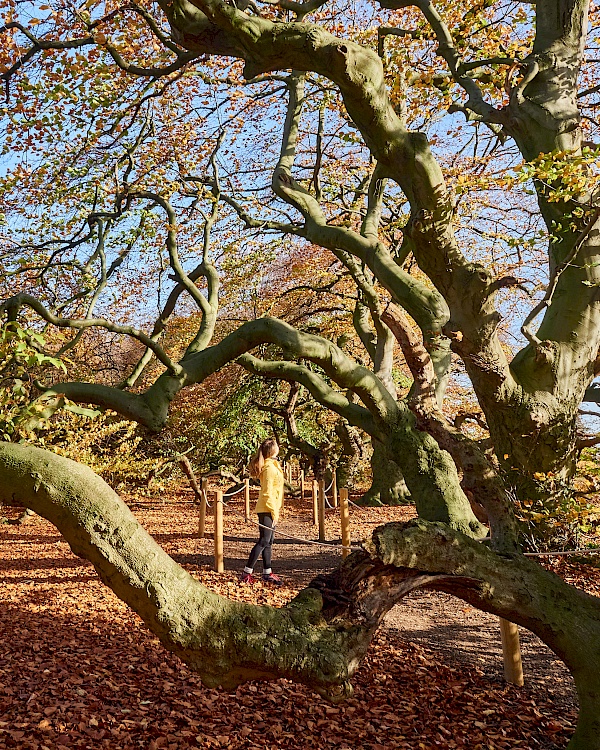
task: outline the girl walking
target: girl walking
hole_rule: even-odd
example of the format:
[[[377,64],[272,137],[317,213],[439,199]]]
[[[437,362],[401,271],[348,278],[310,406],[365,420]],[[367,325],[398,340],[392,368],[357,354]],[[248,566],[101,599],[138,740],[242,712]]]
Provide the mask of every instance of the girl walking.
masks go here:
[[[272,549],[274,530],[283,507],[284,487],[284,476],[280,464],[275,460],[280,450],[275,438],[267,438],[260,446],[256,454],[251,460],[249,466],[249,472],[252,477],[260,480],[260,489],[256,509],[260,526],[259,530],[260,534],[259,539],[252,549],[241,579],[243,583],[252,583],[255,579],[253,572],[258,559],[262,555],[263,570],[262,575],[262,581],[276,585],[283,585],[280,577],[272,573],[271,565]]]

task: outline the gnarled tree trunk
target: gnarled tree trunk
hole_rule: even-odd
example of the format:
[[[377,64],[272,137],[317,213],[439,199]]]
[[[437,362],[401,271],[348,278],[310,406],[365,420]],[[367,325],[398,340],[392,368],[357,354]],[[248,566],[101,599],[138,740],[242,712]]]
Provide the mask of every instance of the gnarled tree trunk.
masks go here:
[[[361,505],[368,506],[393,505],[405,504],[410,502],[410,494],[400,467],[387,452],[385,445],[373,439],[372,444],[373,451],[371,459],[372,477],[372,482],[370,487],[357,502]]]

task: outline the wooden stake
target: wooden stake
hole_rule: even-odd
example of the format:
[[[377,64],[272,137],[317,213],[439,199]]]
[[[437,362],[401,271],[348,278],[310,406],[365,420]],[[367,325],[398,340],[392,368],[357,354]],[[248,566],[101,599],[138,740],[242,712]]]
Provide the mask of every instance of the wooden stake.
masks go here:
[[[502,643],[504,662],[504,674],[505,680],[520,687],[524,684],[523,672],[521,654],[519,636],[517,625],[500,617],[500,628]]]
[[[216,572],[220,573],[224,572],[223,539],[223,493],[218,489],[214,503],[214,548],[215,568]]]
[[[516,624],[501,618],[499,620],[503,654],[504,672],[505,680],[520,687],[524,685],[522,662],[518,629]]]
[[[244,497],[245,503],[245,521],[248,522],[250,517],[250,482],[249,478],[246,478],[245,481]]]
[[[313,518],[313,525],[316,525],[318,521],[318,484],[316,480],[313,480],[312,485],[312,496]]]
[[[338,498],[337,479],[337,475],[335,467],[332,474],[332,504],[334,508],[338,507]]]
[[[305,481],[304,470],[300,470],[300,485],[301,497],[302,501],[304,499],[305,491]]]
[[[348,490],[345,488],[341,488],[339,492],[340,510],[341,532],[342,543],[343,547],[342,552],[342,557],[345,558],[350,554],[351,550],[349,509],[348,496]]]
[[[201,481],[201,494],[199,516],[199,523],[198,534],[200,539],[204,539],[205,531],[205,527],[207,504],[208,478],[203,478]]]
[[[318,483],[318,525],[319,529],[318,538],[320,542],[325,542],[325,484],[323,478]]]

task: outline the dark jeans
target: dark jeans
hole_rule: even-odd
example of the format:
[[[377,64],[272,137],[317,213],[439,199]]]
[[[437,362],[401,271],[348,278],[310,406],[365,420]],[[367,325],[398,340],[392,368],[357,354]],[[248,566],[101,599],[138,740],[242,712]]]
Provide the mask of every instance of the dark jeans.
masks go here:
[[[258,513],[258,520],[261,525],[259,529],[260,533],[259,540],[251,550],[247,564],[247,567],[253,569],[262,553],[263,570],[271,568],[272,547],[274,535],[273,521],[270,513]]]

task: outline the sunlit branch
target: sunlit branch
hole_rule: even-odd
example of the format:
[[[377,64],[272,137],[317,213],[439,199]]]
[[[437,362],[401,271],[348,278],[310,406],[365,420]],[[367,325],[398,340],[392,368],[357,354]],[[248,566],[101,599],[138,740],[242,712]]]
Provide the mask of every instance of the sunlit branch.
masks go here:
[[[323,104],[319,109],[318,130],[317,130],[315,163],[313,173],[312,182],[314,186],[316,200],[319,201],[321,197],[321,192],[320,175],[323,157],[323,139],[325,127],[325,108]]]
[[[461,65],[461,69],[466,72],[487,66],[496,65],[504,65],[511,66],[520,64],[521,62],[520,58],[494,57],[492,58],[462,62]]]
[[[385,178],[382,174],[380,168],[376,165],[370,180],[368,194],[367,212],[363,221],[361,232],[366,238],[377,240],[380,223],[385,192]]]
[[[221,200],[232,208],[236,213],[247,229],[256,229],[264,231],[271,231],[280,232],[286,234],[298,234],[299,227],[295,224],[279,222],[271,220],[264,220],[251,215],[243,205],[229,194],[225,193],[221,193]],[[206,178],[187,175],[181,178],[184,183],[198,183],[210,187],[214,187],[214,179],[206,177]]]
[[[45,50],[59,50],[76,49],[81,47],[94,45],[95,41],[92,36],[88,36],[78,39],[64,40],[66,41],[41,39],[32,34],[30,30],[19,22],[12,21],[0,27],[0,35],[7,31],[15,29],[21,32],[33,45],[29,50],[6,71],[0,75],[0,80],[8,81],[18,70],[38,53]]]
[[[161,195],[148,191],[136,191],[129,194],[133,197],[143,198],[152,200],[164,210],[168,220],[166,245],[169,256],[171,267],[175,274],[177,282],[182,284],[205,315],[210,314],[211,311],[209,303],[205,297],[183,268],[180,261],[177,244],[177,229],[178,225],[175,212],[169,201]]]
[[[333,288],[340,282],[342,277],[337,276],[334,280],[327,284],[319,285],[301,284],[295,285],[284,290],[280,296],[281,298],[299,291],[308,291],[317,294],[327,294],[343,300],[355,300],[355,295],[337,291]]]
[[[341,393],[331,388],[323,378],[305,366],[286,361],[264,361],[246,353],[236,361],[253,374],[299,383],[304,386],[319,403],[335,412],[366,432],[376,437],[382,436],[373,418],[367,409],[351,402]]]
[[[129,123],[125,124],[119,133],[107,144],[99,144],[98,149],[107,151],[116,145],[119,141],[127,133],[134,123],[144,104],[163,95],[169,87],[182,78],[185,74],[185,69],[181,68],[176,74],[169,79],[160,87],[143,96],[136,102],[125,107],[114,119],[110,127],[101,134],[104,135],[112,135],[123,121],[127,114],[130,114]],[[146,85],[145,90],[151,89],[156,82],[153,78]]]
[[[327,306],[321,307],[311,308],[303,311],[288,320],[294,326],[302,321],[309,320],[316,315],[323,314],[334,315],[343,314],[347,315],[350,311],[344,307]]]
[[[445,60],[455,81],[464,89],[468,96],[467,107],[473,110],[487,121],[498,122],[500,115],[495,108],[484,100],[481,90],[473,78],[467,76],[462,60],[456,48],[451,32],[431,0],[416,0],[408,2],[404,0],[380,0],[380,5],[385,8],[405,7],[409,4],[419,8],[429,23],[438,41],[437,53]]]
[[[429,353],[400,309],[390,303],[383,313],[382,318],[392,332],[399,343],[413,378],[413,384],[408,397],[408,404],[417,416],[417,425],[434,436],[441,448],[446,449],[463,472],[462,487],[473,495],[473,499],[485,508],[492,531],[492,537],[497,549],[514,550],[516,542],[516,529],[510,501],[496,471],[477,444],[456,426],[450,424],[438,405],[442,398],[436,398],[436,374]]]
[[[79,229],[67,240],[51,239],[38,243],[14,244],[20,251],[53,249],[45,263],[38,265],[30,265],[10,271],[4,270],[4,274],[8,277],[35,271],[38,279],[43,283],[45,275],[49,270],[61,267],[77,270],[84,274],[87,270],[91,259],[84,265],[77,260],[61,261],[57,260],[59,254],[69,249],[76,249],[93,238],[93,221],[89,216]],[[88,292],[73,295],[72,301],[88,294]],[[82,235],[87,228],[87,233]],[[65,305],[61,305],[58,309],[60,309]]]
[[[301,437],[299,433],[296,418],[296,410],[300,391],[302,387],[298,381],[295,380],[290,382],[290,388],[288,398],[285,406],[279,408],[275,406],[266,404],[262,404],[253,399],[252,403],[255,408],[266,413],[280,417],[285,424],[288,443],[313,460],[317,459],[322,454],[322,450],[316,447]],[[304,412],[308,408],[312,408],[312,401],[310,406],[307,402],[304,405]]]
[[[128,73],[140,77],[159,78],[179,70],[197,57],[196,53],[187,51],[185,52],[177,51],[177,58],[169,65],[162,67],[142,67],[126,61],[116,47],[108,40],[101,45],[107,52],[119,68]]]
[[[173,42],[169,34],[165,33],[156,22],[153,16],[145,9],[134,3],[128,3],[103,17],[88,24],[90,30],[104,24],[128,10],[133,11],[143,18],[149,28],[159,41],[166,47],[178,56],[185,54],[184,50]]]
[[[158,341],[175,309],[177,302],[186,289],[182,283],[178,283],[170,293],[154,325],[151,335],[152,341]],[[150,361],[153,353],[151,349],[147,349],[138,362],[129,376],[121,383],[120,388],[132,387],[137,381],[147,365]],[[192,271],[187,276],[194,282],[198,279],[206,275],[206,270],[202,262]]]
[[[292,12],[296,13],[299,19],[303,18],[310,13],[322,7],[328,0],[308,0],[305,2],[297,2],[294,0],[258,0],[268,5],[273,5]]]
[[[207,282],[207,307],[203,309],[203,317],[199,330],[186,349],[186,354],[204,349],[209,343],[213,335],[215,326],[218,309],[219,277],[210,253],[211,245],[211,232],[219,214],[219,202],[221,198],[221,190],[216,157],[225,137],[224,130],[219,136],[210,158],[210,164],[213,170],[212,203],[212,210],[210,215],[206,217],[203,230],[203,239],[202,262],[201,266]]]
[[[318,201],[305,189],[294,180],[291,173],[294,162],[297,137],[303,97],[303,76],[290,76],[290,99],[283,132],[280,158],[273,179],[273,189],[281,198],[297,208],[305,218],[304,230],[297,233],[331,250],[349,269],[359,284],[366,279],[352,255],[366,263],[380,281],[417,321],[439,353],[437,360],[439,385],[443,390],[449,363],[448,343],[441,343],[441,329],[447,318],[447,309],[445,303],[435,290],[427,289],[423,284],[400,269],[390,256],[388,250],[376,239],[384,187],[384,174],[378,165],[370,181],[369,200],[367,215],[363,229],[370,234],[367,238],[342,227],[328,225]],[[376,303],[371,305],[374,318],[381,327],[379,333],[382,346],[388,335],[380,321]],[[372,299],[373,293],[365,287],[365,293]]]
[[[382,316],[383,309],[379,295],[364,269],[360,267],[353,257],[341,252],[338,256],[347,267],[359,289],[359,294],[353,315],[353,321],[355,328],[373,363],[375,372],[385,385],[389,392],[396,398],[397,390],[392,376],[394,349],[394,339]],[[366,308],[369,312],[375,331],[375,335],[371,332],[366,314]]]
[[[368,322],[369,310],[367,306],[359,299],[357,299],[354,308],[352,318],[354,328],[372,362],[376,360],[376,337]]]
[[[427,408],[433,408],[435,401],[435,387],[436,377],[431,358],[423,343],[415,333],[402,310],[391,302],[381,313],[382,319],[393,333],[400,346],[409,369],[413,378],[413,386],[409,395],[409,403],[424,403]]]
[[[96,304],[101,294],[105,288],[108,282],[108,274],[106,264],[106,256],[104,251],[105,237],[111,226],[105,227],[98,221],[98,240],[96,249],[92,256],[84,268],[84,273],[90,267],[95,257],[100,257],[100,280],[95,289],[88,292],[81,293],[86,296],[91,293],[91,298],[88,304],[85,317],[87,319],[91,319]],[[57,357],[61,357],[69,350],[75,347],[84,334],[84,329],[80,329],[75,336],[71,340],[61,347],[57,353]]]
[[[54,315],[37,299],[27,294],[21,293],[4,301],[0,306],[0,314],[5,313],[9,314],[12,320],[22,307],[29,307],[37,313],[43,319],[50,324],[60,328],[66,328],[77,330],[94,327],[103,328],[113,333],[132,337],[138,340],[153,351],[158,360],[171,372],[176,375],[180,375],[183,371],[181,366],[170,359],[161,347],[156,344],[149,336],[142,331],[131,326],[122,326],[102,318],[94,319],[76,319],[62,318]]]
[[[422,35],[419,31],[394,27],[379,26],[377,30],[378,36],[378,53],[380,57],[383,57],[385,50],[385,37],[392,36],[418,38]]]
[[[142,15],[149,24],[153,32],[160,40],[164,44],[177,55],[177,59],[168,66],[145,68],[128,62],[124,59],[115,46],[108,41],[101,45],[112,58],[119,68],[132,75],[143,77],[158,78],[179,70],[197,57],[196,53],[183,50],[171,42],[161,31],[149,14],[136,6],[129,6],[129,9],[134,10]],[[61,50],[74,49],[99,44],[93,36],[88,36],[77,39],[63,41],[42,39],[36,36],[26,27],[17,22],[11,22],[0,28],[0,34],[6,30],[17,29],[26,36],[33,45],[25,54],[0,76],[0,80],[8,82],[13,75],[39,52],[47,50]],[[87,25],[90,30],[95,27],[102,21],[97,21]]]
[[[345,354],[337,345],[321,337],[302,332],[278,319],[265,317],[245,323],[219,343],[203,351],[184,358],[181,363],[185,368],[190,382],[206,377],[207,367],[213,372],[224,364],[239,357],[261,343],[273,343],[290,352],[296,357],[312,361],[323,369],[325,373],[341,387],[355,392],[376,418],[385,421],[394,420],[398,408],[396,403],[380,380],[368,369],[359,365]]]

